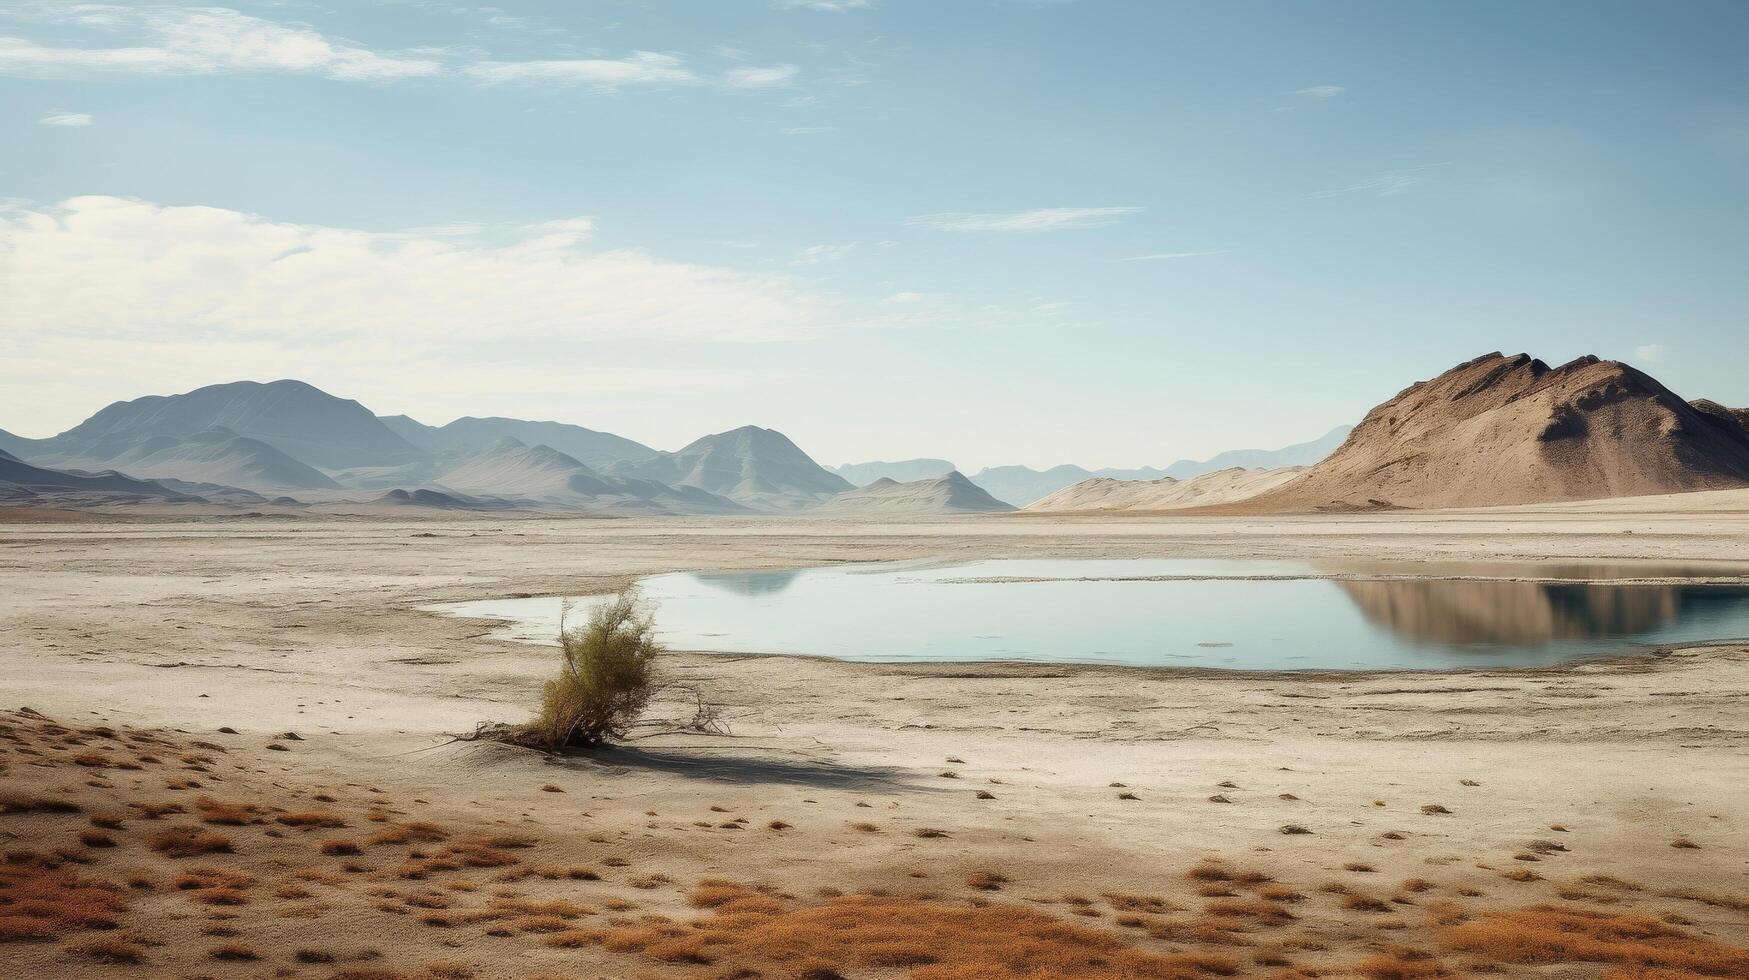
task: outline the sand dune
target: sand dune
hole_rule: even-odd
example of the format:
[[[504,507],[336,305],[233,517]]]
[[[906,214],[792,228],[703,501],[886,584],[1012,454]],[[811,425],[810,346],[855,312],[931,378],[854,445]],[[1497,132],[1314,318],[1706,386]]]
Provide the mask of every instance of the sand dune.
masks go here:
[[[1284,511],[1395,506],[1422,508],[1471,507],[1749,487],[1749,434],[1729,412],[1698,410],[1649,376],[1625,364],[1586,357],[1554,369],[1524,354],[1509,357],[1493,352],[1412,387],[1370,412],[1339,450],[1298,479],[1243,503],[1245,509]]]
[[[1025,509],[1030,512],[1127,511],[1160,511],[1227,503],[1246,499],[1282,485],[1303,473],[1306,468],[1297,466],[1271,469],[1248,469],[1233,467],[1183,480],[1170,478],[1142,481],[1095,478],[1078,483],[1045,497]]]

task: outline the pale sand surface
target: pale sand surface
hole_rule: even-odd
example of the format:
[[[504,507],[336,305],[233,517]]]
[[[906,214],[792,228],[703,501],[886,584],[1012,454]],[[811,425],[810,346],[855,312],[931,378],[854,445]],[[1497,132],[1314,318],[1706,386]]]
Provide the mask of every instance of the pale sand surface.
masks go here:
[[[673,655],[673,671],[727,707],[731,737],[662,736],[596,757],[559,759],[445,738],[485,720],[522,720],[553,660],[549,649],[491,639],[492,624],[435,615],[418,607],[447,600],[610,591],[645,573],[927,558],[1174,557],[1749,561],[1749,498],[1737,494],[1457,513],[1219,519],[984,518],[908,523],[711,519],[313,518],[0,525],[0,624],[6,648],[5,708],[27,706],[66,725],[161,730],[185,752],[192,739],[223,746],[193,789],[167,787],[190,773],[64,765],[71,750],[12,740],[0,788],[67,795],[92,811],[169,798],[191,810],[198,794],[300,810],[326,794],[349,827],[273,837],[255,825],[229,829],[237,855],[169,861],[143,845],[152,822],[130,821],[81,873],[116,879],[134,869],[158,881],[121,915],[122,934],[163,939],[136,968],[99,965],[75,949],[95,933],[0,946],[5,975],[327,976],[339,966],[298,963],[296,949],[377,950],[370,966],[410,971],[442,959],[484,976],[727,976],[725,963],[671,963],[587,941],[556,949],[538,931],[491,938],[484,924],[426,927],[403,901],[435,888],[461,908],[482,907],[495,887],[589,905],[571,927],[604,930],[651,913],[694,919],[685,897],[702,878],[771,886],[806,904],[824,887],[1022,904],[1160,951],[1206,950],[1232,957],[1243,975],[1272,975],[1271,954],[1332,977],[1392,945],[1431,951],[1454,973],[1602,977],[1600,964],[1520,965],[1453,948],[1430,910],[1447,901],[1469,911],[1562,902],[1676,918],[1690,934],[1749,946],[1749,646],[1727,645],[1542,671],[1294,675],[989,665],[896,666],[782,657]],[[407,848],[370,847],[349,872],[313,842],[375,831],[363,814],[386,799],[391,821],[436,820],[457,835],[514,828],[539,838],[522,865],[588,864],[603,880],[498,880],[499,868],[413,881],[396,876]],[[1305,893],[1291,924],[1238,923],[1218,942],[1123,926],[1102,892],[1160,895],[1180,909],[1149,922],[1207,915],[1186,870],[1210,855],[1265,872]],[[177,869],[202,862],[243,868],[260,879],[228,921],[168,885]],[[0,814],[8,849],[70,845],[84,815]],[[213,922],[232,922],[260,961],[212,961]],[[1318,886],[1333,882],[1398,903],[1376,914],[1348,909]],[[307,883],[311,898],[275,898],[281,879],[309,865],[330,868],[335,882]],[[988,868],[1012,879],[998,892],[968,892],[966,875]],[[845,977],[906,977],[908,967],[860,965]],[[1525,863],[1527,843],[1552,838],[1568,849]],[[1629,893],[1579,882],[1601,873],[1643,886]],[[1545,880],[1513,882],[1500,874],[1528,868]],[[1425,893],[1399,889],[1411,877],[1432,883]],[[442,890],[457,876],[480,891]]]

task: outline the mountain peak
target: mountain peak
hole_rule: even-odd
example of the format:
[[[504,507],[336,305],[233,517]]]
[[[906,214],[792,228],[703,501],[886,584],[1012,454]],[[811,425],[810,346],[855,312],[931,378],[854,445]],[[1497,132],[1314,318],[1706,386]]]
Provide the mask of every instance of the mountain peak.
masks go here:
[[[1250,502],[1261,508],[1283,509],[1352,506],[1462,507],[1663,493],[1749,485],[1749,434],[1691,406],[1649,375],[1630,365],[1587,355],[1553,369],[1524,353],[1509,358],[1496,353],[1471,360],[1412,386],[1370,411],[1338,450],[1299,479]]]

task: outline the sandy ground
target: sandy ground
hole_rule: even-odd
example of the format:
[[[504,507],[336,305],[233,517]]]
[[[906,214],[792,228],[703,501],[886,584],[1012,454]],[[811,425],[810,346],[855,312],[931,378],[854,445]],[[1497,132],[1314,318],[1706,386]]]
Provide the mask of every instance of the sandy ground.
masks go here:
[[[1545,671],[1265,674],[988,665],[859,665],[801,658],[673,655],[672,671],[726,707],[731,736],[661,735],[591,757],[561,758],[447,738],[484,720],[521,720],[552,663],[550,650],[492,639],[490,624],[420,611],[444,600],[613,590],[637,575],[668,570],[776,568],[889,559],[1017,557],[1190,557],[1749,561],[1749,506],[1740,493],[1659,500],[1496,511],[1285,518],[1071,519],[1009,517],[885,524],[791,520],[605,520],[325,516],[0,524],[0,627],[7,663],[4,706],[41,713],[7,716],[0,786],[13,799],[65,799],[81,811],[0,813],[10,864],[124,885],[113,929],[67,927],[36,941],[0,942],[0,974],[238,976],[695,976],[994,978],[1014,976],[1749,976],[1749,889],[1749,647],[1731,644]],[[800,934],[679,954],[637,930],[690,930],[729,915],[696,887],[708,879],[764,891],[730,930],[753,936],[797,917],[876,897],[942,922],[949,909],[1021,910],[1072,925],[1073,940],[1155,957],[1025,974],[953,959],[949,932],[921,959],[824,946],[784,960]],[[1700,944],[1706,955],[1562,949],[1512,936],[1565,914],[1639,917],[1645,949]],[[513,832],[529,839],[502,864],[407,873],[455,844]],[[169,826],[225,833],[234,852],[175,859],[152,848],[151,835]],[[229,905],[175,876],[205,865],[250,875]],[[1190,875],[1207,858],[1272,877],[1281,891],[1265,902],[1260,883]],[[371,834],[422,821],[443,827],[444,841],[369,844]],[[205,823],[200,797],[258,808],[240,824]],[[108,811],[127,813],[108,847],[75,841]],[[132,943],[143,964],[107,964],[96,940]],[[331,826],[308,829],[278,818],[308,808],[331,811]],[[156,800],[184,809],[149,821],[128,805]],[[334,839],[363,845],[358,856],[321,852]],[[1620,973],[1625,962],[1677,972]],[[512,905],[559,901],[546,913]]]

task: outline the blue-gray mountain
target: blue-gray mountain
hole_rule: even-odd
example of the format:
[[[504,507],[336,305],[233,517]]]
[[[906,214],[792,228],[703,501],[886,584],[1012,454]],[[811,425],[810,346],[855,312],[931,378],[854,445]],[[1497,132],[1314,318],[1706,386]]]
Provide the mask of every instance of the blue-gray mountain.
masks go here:
[[[859,488],[883,479],[902,483],[939,477],[957,471],[957,467],[948,460],[931,458],[918,458],[896,461],[875,461],[860,463],[850,463],[826,468]]]
[[[47,471],[116,470],[122,480],[165,480],[154,489],[111,481],[114,492],[138,495],[166,491],[175,499],[203,498],[233,504],[293,492],[302,500],[348,500],[423,505],[447,495],[451,506],[537,506],[617,512],[710,514],[796,511],[849,487],[779,433],[751,426],[703,438],[675,453],[665,453],[620,436],[558,422],[468,417],[431,427],[404,416],[379,417],[355,401],[338,398],[301,381],[213,385],[183,394],[139,398],[110,405],[79,425],[48,439],[29,439],[0,431],[0,449]]]
[[[451,451],[467,452],[481,450],[507,437],[529,446],[545,445],[592,467],[624,460],[647,460],[659,455],[657,450],[623,437],[574,425],[549,421],[532,421],[499,417],[463,417],[440,427],[428,426],[404,415],[381,417],[381,421],[392,431],[414,445],[432,453]]]
[[[973,475],[970,479],[999,499],[1019,507],[1027,506],[1066,487],[1092,478],[1106,478],[1118,480],[1157,480],[1163,477],[1183,479],[1234,467],[1251,469],[1309,465],[1322,460],[1342,444],[1353,427],[1341,425],[1315,440],[1271,450],[1232,450],[1203,461],[1179,460],[1164,468],[1145,467],[1132,469],[1106,468],[1090,470],[1069,463],[1041,471],[1016,465],[987,468]]]
[[[852,484],[824,469],[779,431],[754,426],[743,427],[703,437],[674,453],[661,453],[648,460],[624,460],[604,468],[608,474],[654,480],[665,484],[695,486],[759,510],[782,512],[802,509],[850,488]]]

